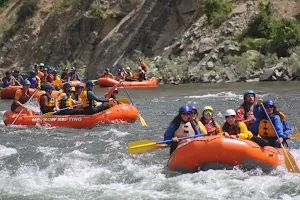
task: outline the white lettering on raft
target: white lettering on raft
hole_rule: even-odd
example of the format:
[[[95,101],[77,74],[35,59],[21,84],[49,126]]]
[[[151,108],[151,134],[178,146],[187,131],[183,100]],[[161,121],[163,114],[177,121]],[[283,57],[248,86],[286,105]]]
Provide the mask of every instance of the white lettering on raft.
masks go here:
[[[56,120],[59,121],[82,121],[82,117],[75,117],[65,118],[59,117],[61,118],[46,118],[41,121],[50,122],[55,122]],[[40,118],[32,118],[32,122],[36,122],[40,121]]]

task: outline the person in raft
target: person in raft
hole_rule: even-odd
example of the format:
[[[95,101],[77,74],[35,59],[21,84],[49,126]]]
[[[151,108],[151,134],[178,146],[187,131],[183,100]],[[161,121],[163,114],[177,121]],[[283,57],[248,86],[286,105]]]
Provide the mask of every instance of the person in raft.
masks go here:
[[[110,74],[110,69],[108,68],[106,68],[102,74],[101,73],[100,78],[113,78],[113,74],[111,72]]]
[[[104,98],[100,98],[96,96],[93,90],[95,86],[95,83],[90,80],[86,82],[86,90],[84,90],[80,93],[79,98],[81,99],[82,105],[84,111],[83,114],[91,115],[97,113],[98,113],[111,107],[110,106],[109,104],[103,104],[103,103],[104,102],[108,102],[112,99]],[[97,104],[97,102],[102,102],[102,103],[100,106],[96,106]]]
[[[53,112],[55,107],[55,100],[51,95],[54,89],[55,89],[53,85],[49,83],[44,85],[44,89],[46,93],[42,95],[41,96],[39,101],[40,107],[40,109],[43,115],[44,114],[49,112]]]
[[[78,80],[78,81],[82,82],[81,78],[80,77],[76,71],[76,67],[74,65],[71,69],[71,72],[68,73],[68,81],[74,81]]]
[[[257,105],[254,106],[254,114],[256,118],[256,120],[250,128],[250,129],[254,135],[258,135],[267,140],[269,144],[269,146],[280,148],[282,144],[286,143],[286,140],[291,133],[291,128],[286,120],[286,118],[284,114],[277,109],[273,100],[267,100],[263,101],[262,99],[259,99]],[[270,118],[279,137],[279,140],[277,137],[275,132],[274,131],[270,122],[265,114],[264,110],[261,107],[262,102]]]
[[[227,109],[224,114],[226,122],[223,124],[222,131],[220,134],[226,136],[224,137],[233,138],[248,139],[259,144],[259,146],[263,147],[268,145],[268,141],[262,138],[257,137],[257,136],[252,134],[247,128],[246,124],[244,122],[236,120],[236,112],[232,109]]]
[[[23,87],[19,89],[16,90],[13,101],[11,106],[11,110],[12,112],[16,112],[18,113],[22,111],[20,110],[24,110],[22,112],[31,116],[35,113],[35,111],[24,105],[30,98],[29,89],[31,84],[29,80],[24,80]]]
[[[221,132],[221,128],[219,124],[215,121],[213,117],[214,111],[212,107],[210,106],[204,106],[204,108],[202,110],[202,118],[201,116],[200,120],[205,127],[208,135],[216,135],[220,133]]]
[[[238,119],[242,121],[246,124],[248,129],[254,123],[255,119],[253,112],[253,109],[255,101],[255,95],[256,95],[254,91],[252,90],[248,90],[244,93],[243,97],[244,101],[236,110],[237,118]]]
[[[15,85],[15,83],[14,79],[12,75],[12,72],[10,71],[8,71],[4,74],[6,75],[2,80],[3,84],[3,88],[7,87],[11,85]]]
[[[170,156],[176,148],[177,148],[179,140],[177,139],[186,136],[191,136],[197,134],[195,133],[200,133],[198,128],[196,124],[192,122],[191,117],[191,109],[189,106],[185,105],[179,108],[179,112],[178,114],[172,121],[164,134],[164,140],[173,140],[170,144]]]
[[[68,80],[68,76],[69,72],[67,67],[65,67],[61,75],[61,80],[64,80],[62,81],[67,82]]]
[[[201,134],[207,134],[207,131],[205,127],[199,119],[198,111],[196,106],[194,105],[189,105],[189,106],[191,110],[191,119],[194,120],[197,125],[198,129],[199,129]]]
[[[72,109],[71,106],[75,104],[79,104],[81,102],[76,102],[72,97],[72,87],[70,83],[65,83],[63,86],[63,90],[62,92],[56,100],[56,110],[58,115],[78,115],[83,113],[83,110],[81,109]],[[71,109],[64,109],[66,108],[70,107],[69,108]],[[60,110],[63,109],[65,110]]]
[[[15,70],[13,73],[13,77],[16,79],[16,83],[17,85],[21,84],[21,86],[24,82],[24,79],[22,75],[20,75],[20,71],[19,70]]]
[[[106,94],[105,92],[104,97],[105,98],[111,98],[115,100],[117,100],[118,90],[118,88],[115,88],[111,94],[109,97],[107,92]]]

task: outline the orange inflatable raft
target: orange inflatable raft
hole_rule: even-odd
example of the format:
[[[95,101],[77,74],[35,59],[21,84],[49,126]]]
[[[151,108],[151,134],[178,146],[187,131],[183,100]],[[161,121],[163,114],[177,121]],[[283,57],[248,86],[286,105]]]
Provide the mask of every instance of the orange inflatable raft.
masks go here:
[[[189,173],[211,169],[231,169],[235,166],[238,166],[243,169],[248,170],[254,169],[260,167],[263,171],[268,172],[276,167],[284,164],[284,159],[283,150],[268,146],[263,148],[262,148],[257,144],[249,140],[233,139],[220,136],[206,136],[185,140],[180,143],[169,159],[168,166],[170,170],[185,173]]]
[[[123,122],[134,123],[138,117],[138,113],[137,109],[133,105],[127,104],[119,104],[111,108],[96,114],[90,115],[53,115],[47,118],[40,120],[41,115],[37,115],[31,116],[25,114],[21,114],[14,124],[15,125],[35,126],[37,125],[59,127],[84,128],[90,128],[94,126],[99,123],[110,123]],[[10,125],[14,120],[17,117],[18,113],[14,113],[9,110],[3,114],[3,120],[5,125]]]
[[[125,81],[121,82],[126,86],[124,87],[156,87],[158,80],[158,78],[147,78],[147,80],[141,81]],[[111,87],[119,83],[119,81],[109,78],[99,78],[98,81],[99,86],[102,87]],[[120,87],[122,87],[121,85]]]
[[[14,97],[14,95],[17,89],[22,88],[22,86],[9,86],[7,87],[2,89],[1,92],[1,99],[13,99]],[[45,91],[39,90],[39,91],[35,93],[35,97],[38,98],[43,94],[45,93]],[[53,97],[56,98],[59,96],[60,92],[58,91],[53,91],[52,94]],[[31,88],[29,90],[30,95],[32,95],[35,91],[35,89]]]

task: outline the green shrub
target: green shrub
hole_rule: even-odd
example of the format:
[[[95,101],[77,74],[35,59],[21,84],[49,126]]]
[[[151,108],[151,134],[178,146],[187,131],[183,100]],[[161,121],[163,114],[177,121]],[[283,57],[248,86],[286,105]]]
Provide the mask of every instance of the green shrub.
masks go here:
[[[116,17],[115,16],[115,10],[111,9],[110,10],[109,3],[107,4],[102,4],[102,3],[98,1],[94,1],[91,6],[90,8],[91,10],[91,14],[97,17],[104,19],[110,16]]]
[[[6,5],[9,0],[0,0],[0,7]]]
[[[27,18],[32,16],[38,7],[39,1],[40,0],[23,0],[22,4],[16,15],[17,15],[16,22],[17,23],[24,23]]]
[[[248,50],[256,50],[262,52],[264,52],[268,41],[266,38],[248,38],[248,37],[244,39],[241,43],[241,50],[242,52],[246,52]]]
[[[203,13],[207,15],[208,21],[209,24],[213,24],[215,26],[219,26],[221,23],[227,19],[227,15],[231,12],[234,7],[234,5],[230,3],[226,2],[222,0],[205,0],[203,5],[202,8]]]
[[[136,5],[134,6],[140,5],[144,3],[144,0],[129,0],[129,3],[132,5]]]

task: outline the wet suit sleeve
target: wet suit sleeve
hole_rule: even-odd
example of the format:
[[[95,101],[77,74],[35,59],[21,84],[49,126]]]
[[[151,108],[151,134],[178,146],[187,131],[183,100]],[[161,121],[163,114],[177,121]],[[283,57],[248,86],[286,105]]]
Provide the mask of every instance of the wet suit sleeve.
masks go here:
[[[277,115],[276,115],[272,118],[274,119],[271,119],[272,122],[279,137],[284,138],[283,131],[283,125],[279,116]]]
[[[7,87],[7,86],[11,85],[11,83],[9,79],[5,77],[2,79],[3,83],[3,87]]]
[[[101,98],[97,97],[93,91],[88,91],[88,95],[87,93],[88,99],[96,100],[98,102],[109,102],[109,99],[105,98]]]
[[[172,123],[172,125],[171,123],[165,132],[164,135],[164,140],[170,140],[174,137],[176,129],[175,131],[175,124]]]

